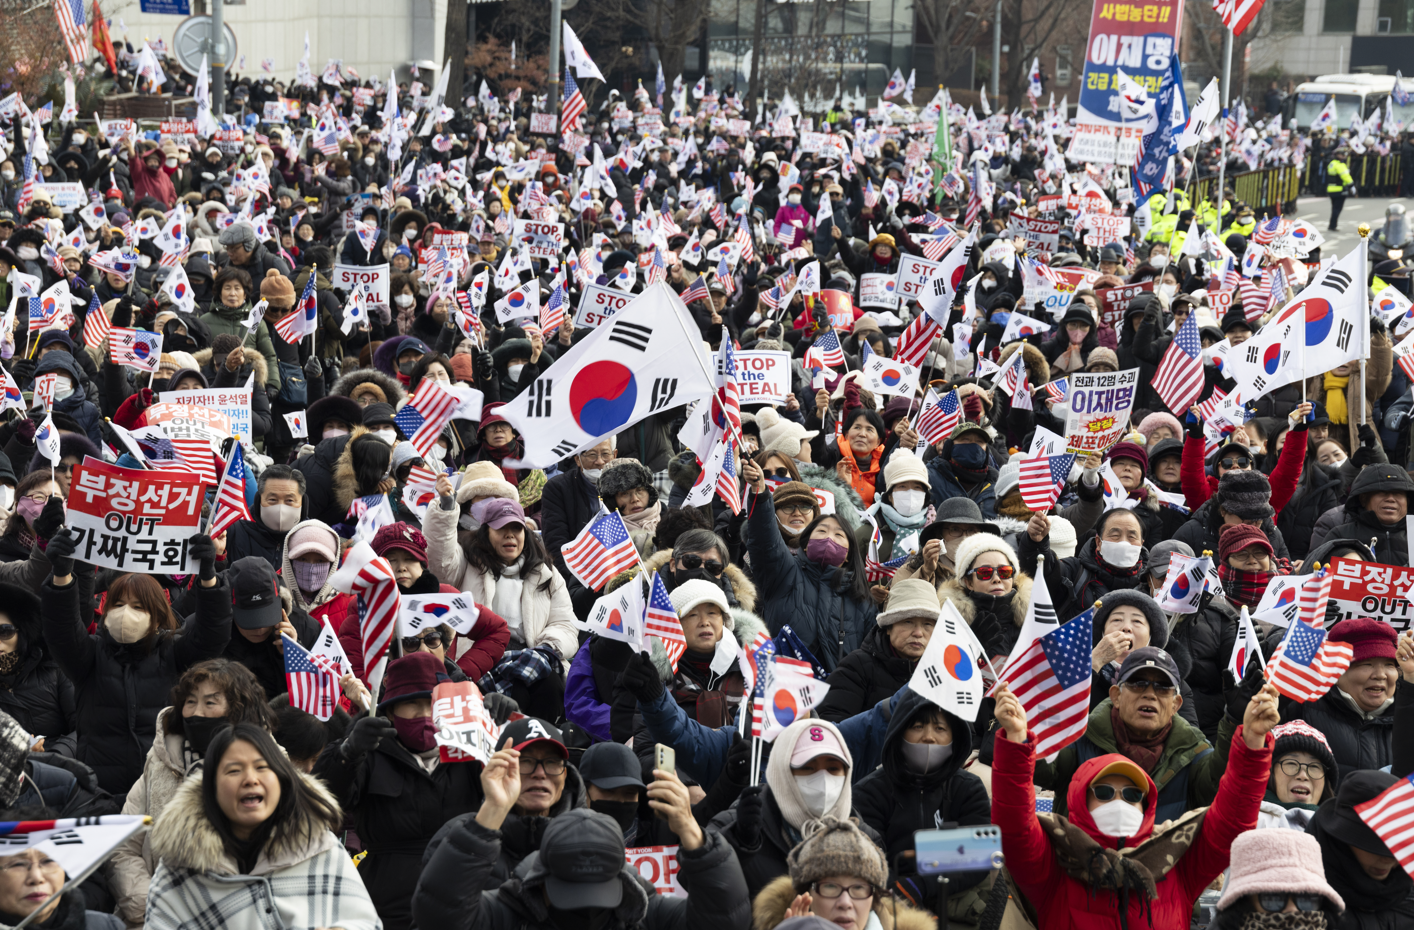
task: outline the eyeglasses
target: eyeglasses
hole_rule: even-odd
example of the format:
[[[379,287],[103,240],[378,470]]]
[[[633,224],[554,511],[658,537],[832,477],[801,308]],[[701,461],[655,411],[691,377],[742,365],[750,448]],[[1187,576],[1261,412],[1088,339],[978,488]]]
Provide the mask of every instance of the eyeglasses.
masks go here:
[[[725,567],[722,562],[714,559],[704,560],[699,554],[685,554],[678,560],[685,569],[692,570],[703,568],[711,575],[720,575]]]
[[[1296,777],[1301,774],[1314,781],[1325,779],[1324,769],[1321,763],[1302,763],[1292,759],[1285,759],[1278,764],[1284,774],[1290,777]],[[0,625],[0,637],[4,636],[4,627]]]
[[[768,478],[773,477],[790,480],[790,471],[784,467],[779,467],[774,469],[763,469],[763,476]]]
[[[47,503],[48,495],[42,494],[31,493],[25,495],[25,499],[37,502],[42,504]]]
[[[1169,682],[1162,682],[1144,679],[1130,679],[1120,684],[1121,688],[1140,694],[1151,688],[1155,691],[1157,696],[1165,697],[1171,694],[1176,690],[1176,686]]]
[[[0,624],[0,640],[7,641],[13,639],[17,636],[18,630],[16,626],[8,624]]]
[[[945,524],[942,533],[945,538],[954,539],[967,537],[980,531],[976,527],[967,525]]]
[[[436,630],[427,632],[420,636],[403,637],[401,640],[404,652],[415,652],[419,650],[420,646],[425,645],[430,651],[442,645],[442,634]]]
[[[1010,565],[1000,566],[981,566],[973,569],[968,573],[983,581],[989,581],[995,576],[1002,580],[1012,579],[1016,570]]]
[[[1132,804],[1141,804],[1146,793],[1141,789],[1133,786],[1116,789],[1113,785],[1099,784],[1090,787],[1090,791],[1096,799],[1102,802],[1112,801],[1118,795],[1125,801]]]
[[[556,777],[564,773],[566,768],[566,761],[560,758],[536,759],[522,757],[518,761],[518,769],[520,774],[525,776],[532,775],[538,767],[542,768],[546,776]]]
[[[1229,456],[1221,459],[1219,464],[1226,469],[1248,469],[1251,465],[1251,459],[1246,456]]]
[[[796,515],[813,513],[814,508],[803,504],[786,503],[777,506],[776,511],[791,515]]]
[[[1292,895],[1282,892],[1257,893],[1257,900],[1260,907],[1266,912],[1273,913],[1284,910],[1288,901],[1293,901],[1298,911],[1305,912],[1312,912],[1320,910],[1324,900],[1321,895],[1311,894],[1300,894]]]
[[[816,882],[811,884],[813,893],[824,899],[835,899],[847,891],[850,897],[856,900],[864,900],[872,897],[875,893],[874,886],[868,883],[855,884],[846,886],[833,882]]]

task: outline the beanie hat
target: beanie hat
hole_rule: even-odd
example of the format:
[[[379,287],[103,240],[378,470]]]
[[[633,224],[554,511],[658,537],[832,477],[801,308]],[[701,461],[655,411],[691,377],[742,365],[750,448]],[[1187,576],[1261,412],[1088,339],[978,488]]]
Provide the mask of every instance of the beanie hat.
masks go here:
[[[182,351],[174,351],[169,355],[179,371],[184,369],[199,372],[203,366],[189,353]]]
[[[474,364],[470,355],[463,353],[453,355],[450,359],[454,380],[470,383],[475,379]]]
[[[338,537],[329,527],[317,521],[311,521],[295,528],[288,536],[288,554],[291,561],[311,552],[316,552],[332,563],[338,563]]]
[[[1220,564],[1227,564],[1228,557],[1251,546],[1259,546],[1265,549],[1269,556],[1275,558],[1274,548],[1263,530],[1259,527],[1244,524],[1224,525],[1220,530],[1218,555]]]
[[[1148,645],[1161,649],[1165,648],[1169,638],[1169,630],[1166,616],[1153,597],[1133,589],[1119,589],[1109,592],[1100,598],[1100,605],[1097,609],[1093,621],[1093,642],[1097,643],[1104,637],[1105,622],[1116,607],[1125,606],[1139,609],[1144,615],[1150,629],[1150,640]]]
[[[218,240],[222,246],[227,247],[239,245],[250,251],[254,250],[258,244],[258,239],[252,225],[245,221],[238,221],[225,228],[219,233]]]
[[[1283,829],[1258,829],[1239,834],[1232,842],[1230,848],[1230,875],[1217,905],[1219,912],[1224,911],[1251,895],[1266,892],[1279,892],[1283,894],[1317,894],[1334,903],[1338,909],[1344,910],[1345,902],[1326,879],[1320,842],[1313,836],[1302,831]]]
[[[260,297],[278,309],[287,309],[294,306],[295,299],[293,283],[277,269],[271,268],[260,282]]]
[[[735,626],[724,590],[718,585],[704,579],[691,579],[681,583],[670,592],[669,596],[675,610],[680,618],[701,604],[708,603],[718,606],[724,618],[724,629],[731,630]]]
[[[233,350],[241,345],[241,339],[233,334],[221,333],[212,338],[211,347],[213,360],[223,358]]]
[[[1271,487],[1265,475],[1258,471],[1244,469],[1228,471],[1220,480],[1216,494],[1218,505],[1224,510],[1242,519],[1270,518],[1275,512],[1270,503]]]
[[[609,463],[603,470],[596,488],[605,505],[611,510],[616,508],[616,498],[618,494],[641,488],[648,489],[650,508],[659,498],[654,484],[653,474],[648,468],[636,459],[620,458]]]
[[[420,530],[409,524],[401,521],[384,526],[376,532],[370,544],[375,554],[381,557],[396,548],[407,552],[424,565],[428,562],[426,538]]]
[[[804,893],[815,882],[823,878],[840,875],[857,876],[882,891],[887,884],[888,871],[884,853],[854,822],[828,816],[805,824],[802,830],[803,840],[786,856],[790,879],[797,893]]]
[[[818,518],[819,514],[819,503],[810,486],[800,481],[786,481],[771,493],[773,507],[779,507],[790,503],[805,504],[814,508]]]
[[[959,579],[966,574],[977,557],[986,552],[995,551],[1002,553],[1013,568],[1020,571],[1019,561],[1015,551],[1001,536],[990,533],[976,533],[965,538],[959,543],[954,556],[954,569]]]
[[[1397,659],[1397,635],[1392,627],[1387,623],[1369,618],[1360,617],[1343,620],[1330,629],[1329,641],[1349,643],[1353,650],[1352,665],[1373,658]]]
[[[1066,518],[1052,515],[1048,517],[1050,524],[1049,542],[1051,550],[1056,554],[1057,558],[1068,558],[1074,556],[1078,543],[1078,534],[1073,524]]]
[[[1177,418],[1167,413],[1161,411],[1149,414],[1137,425],[1137,430],[1144,438],[1146,446],[1150,444],[1149,440],[1153,432],[1160,427],[1166,427],[1170,429],[1172,438],[1176,439],[1184,435],[1184,431]]]
[[[800,451],[800,444],[819,435],[818,431],[807,430],[799,423],[781,418],[778,412],[771,408],[763,408],[757,414],[757,424],[760,431],[760,453],[777,453],[790,457],[796,457]]]
[[[891,490],[898,484],[908,481],[919,481],[926,490],[929,486],[929,477],[927,469],[921,459],[906,450],[901,449],[892,455],[884,468],[885,490]]]
[[[1086,360],[1086,369],[1093,369],[1096,364],[1107,364],[1116,371],[1120,368],[1117,354],[1114,350],[1100,345],[1092,350]]]
[[[888,627],[902,620],[916,618],[937,619],[940,607],[937,591],[933,583],[915,578],[894,580],[891,587],[886,609],[877,614],[876,621],[879,627]]]
[[[420,650],[391,660],[388,664],[383,689],[384,700],[377,706],[377,713],[382,713],[400,702],[430,697],[437,684],[450,680],[442,661],[429,652]]]
[[[1006,497],[1010,493],[1019,488],[1019,478],[1021,453],[1016,453],[999,470],[995,485],[995,498],[999,500]]]
[[[1144,448],[1133,442],[1124,441],[1116,444],[1110,452],[1109,457],[1110,462],[1119,459],[1129,459],[1139,464],[1142,473],[1147,473],[1148,467],[1148,456]]]
[[[357,384],[349,391],[347,396],[351,397],[355,397],[361,394],[372,394],[378,403],[390,403],[389,399],[383,388],[375,382],[371,381],[365,381]]]
[[[1339,768],[1325,735],[1304,721],[1298,719],[1279,725],[1271,731],[1275,740],[1272,758],[1274,765],[1283,755],[1294,752],[1305,752],[1315,757],[1321,762],[1326,775],[1325,781],[1326,793],[1312,801],[1319,804],[1325,797],[1334,797],[1338,788]]]
[[[491,461],[479,461],[472,463],[465,468],[456,491],[456,503],[463,504],[477,497],[498,497],[513,500],[518,498],[518,488],[506,479],[501,468]]]

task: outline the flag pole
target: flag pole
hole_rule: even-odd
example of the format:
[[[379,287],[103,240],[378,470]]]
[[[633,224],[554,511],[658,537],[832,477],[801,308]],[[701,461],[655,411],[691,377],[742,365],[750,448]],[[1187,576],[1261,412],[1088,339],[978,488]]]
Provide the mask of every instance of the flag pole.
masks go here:
[[[90,877],[115,854],[121,844],[116,844],[77,875],[71,878],[15,926],[11,930],[21,930],[32,923],[50,904],[76,888]],[[141,828],[151,826],[152,817],[144,817],[142,823],[123,840],[129,838]]]
[[[1222,122],[1220,133],[1220,160],[1216,194],[1217,219],[1215,226],[1220,226],[1222,219],[1221,205],[1223,200],[1228,139],[1226,123],[1229,108],[1233,33],[1229,27],[1224,26],[1223,37],[1223,64],[1220,93]]]
[[[1366,362],[1370,352],[1370,330],[1369,325],[1370,313],[1362,313],[1363,321],[1362,325],[1364,340],[1359,362],[1360,378],[1360,426],[1366,425],[1367,416],[1366,373]],[[1360,251],[1360,271],[1357,285],[1361,290],[1362,300],[1368,311],[1369,305],[1367,277],[1368,279],[1368,238],[1370,231],[1369,223],[1360,223],[1357,229],[1361,240],[1358,247]]]

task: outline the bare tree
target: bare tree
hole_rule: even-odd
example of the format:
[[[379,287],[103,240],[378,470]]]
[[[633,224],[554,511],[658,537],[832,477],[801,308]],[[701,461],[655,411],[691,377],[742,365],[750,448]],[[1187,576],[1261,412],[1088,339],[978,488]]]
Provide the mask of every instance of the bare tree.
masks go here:
[[[1006,106],[1019,106],[1025,95],[1024,89],[1033,56],[1028,50],[1050,48],[1055,32],[1064,26],[1071,26],[1089,15],[1091,5],[1089,0],[1026,0],[1028,2],[1005,4],[1002,24],[1004,39],[1011,49],[1001,73],[1001,83]]]
[[[0,0],[0,71],[8,85],[4,93],[16,91],[31,105],[47,92],[57,89],[62,98],[62,76],[58,70],[69,63],[67,52],[51,4],[38,4],[21,0]]]
[[[918,22],[932,43],[935,78],[940,85],[962,62],[965,51],[973,47],[981,35],[988,29],[989,20],[984,18],[990,11],[990,4],[977,0],[917,0],[915,7]]]
[[[1185,48],[1183,56],[1186,77],[1197,79],[1204,83],[1211,77],[1221,77],[1223,38],[1226,32],[1221,19],[1207,0],[1196,0],[1186,4],[1185,15],[1193,18],[1191,27],[1185,30],[1193,39]],[[1232,82],[1235,87],[1241,86],[1245,50],[1262,31],[1263,14],[1259,14],[1259,18],[1246,29],[1243,34],[1234,38],[1232,49]]]
[[[468,56],[467,23],[467,13],[468,3],[463,0],[452,0],[448,3],[444,28],[444,54],[450,63],[449,78],[447,86],[448,100],[459,101],[463,98],[465,64]]]
[[[478,44],[467,61],[475,73],[487,81],[491,89],[499,96],[519,87],[526,94],[543,93],[546,87],[547,71],[546,53],[530,54],[527,49],[519,48],[516,60],[511,62],[509,43],[503,43],[494,36],[489,36]]]

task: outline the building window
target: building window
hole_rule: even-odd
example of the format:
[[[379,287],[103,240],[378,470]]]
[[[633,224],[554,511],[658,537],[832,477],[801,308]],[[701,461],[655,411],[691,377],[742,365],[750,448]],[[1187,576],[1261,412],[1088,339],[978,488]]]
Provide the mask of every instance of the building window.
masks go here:
[[[1378,31],[1382,33],[1403,34],[1414,33],[1414,0],[1380,0],[1378,16]]]
[[[1358,0],[1326,0],[1323,23],[1323,33],[1354,33],[1358,9]]]
[[[1055,83],[1062,87],[1068,86],[1072,80],[1072,48],[1068,46],[1056,46],[1056,60],[1054,74]]]
[[[1270,34],[1300,34],[1304,28],[1305,6],[1304,0],[1276,0],[1264,9],[1270,13]]]

